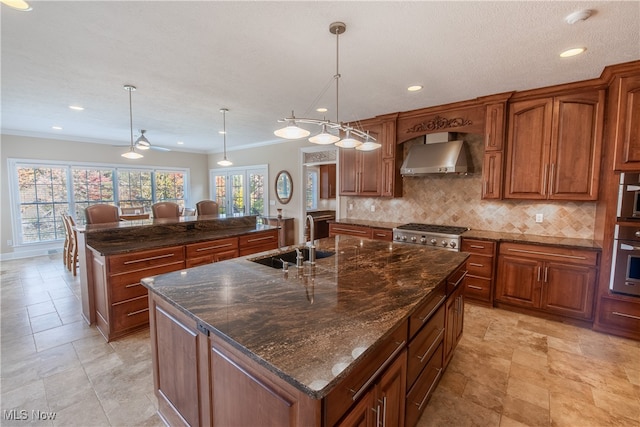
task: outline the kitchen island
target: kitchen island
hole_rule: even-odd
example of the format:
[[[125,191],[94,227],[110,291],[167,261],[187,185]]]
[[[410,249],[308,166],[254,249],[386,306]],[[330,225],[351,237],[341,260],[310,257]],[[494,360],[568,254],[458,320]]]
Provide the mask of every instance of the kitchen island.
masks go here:
[[[467,254],[343,236],[317,240],[318,259],[315,266],[306,261],[300,269],[294,263],[285,272],[253,261],[280,257],[292,247],[142,279],[143,284],[148,288],[155,389],[159,402],[159,413],[169,425],[319,425],[352,424],[374,416],[387,418],[389,424],[413,425],[438,381],[452,350],[461,332],[462,299],[459,295]]]

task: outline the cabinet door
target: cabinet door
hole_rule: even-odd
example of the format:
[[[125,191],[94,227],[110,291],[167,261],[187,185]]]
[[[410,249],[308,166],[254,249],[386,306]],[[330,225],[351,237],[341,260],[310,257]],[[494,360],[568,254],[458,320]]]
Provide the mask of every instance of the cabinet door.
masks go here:
[[[340,163],[339,169],[340,189],[340,195],[358,195],[357,179],[358,177],[357,160],[357,151],[353,149],[339,149]]]
[[[389,367],[379,380],[376,389],[376,402],[378,416],[381,421],[381,425],[387,427],[404,427],[405,409],[406,367],[407,361],[405,351],[403,351]]]
[[[357,154],[360,174],[358,178],[359,190],[359,194],[365,196],[379,196],[381,193],[381,150],[368,151],[357,151]]]
[[[538,308],[540,305],[542,270],[542,264],[536,260],[509,256],[500,255],[499,259],[497,280],[496,287],[496,300],[531,308]]]
[[[515,102],[510,105],[509,118],[508,143],[507,151],[508,155],[505,175],[505,198],[514,199],[547,199],[547,180],[549,164],[549,153],[550,147],[553,103],[551,98],[544,99]]]
[[[379,421],[378,415],[375,411],[374,399],[373,392],[369,392],[358,401],[358,402],[337,425],[339,427],[378,427],[380,419]]]
[[[482,199],[502,199],[502,178],[503,174],[502,170],[503,158],[503,153],[498,151],[492,151],[490,152],[486,152],[483,159],[483,165],[482,176],[483,180]]]
[[[614,84],[612,98],[618,101],[615,105],[618,111],[614,116],[615,121],[610,124],[616,128],[615,137],[615,170],[635,170],[640,169],[640,76],[631,76],[629,77],[624,77]]]
[[[604,120],[604,90],[600,90],[554,98],[552,134],[549,173],[549,199],[572,200],[597,200],[599,175],[602,146],[602,136]]]
[[[320,199],[330,199],[336,197],[336,164],[328,164],[326,165],[320,165]]]
[[[386,197],[392,197],[396,195],[394,189],[395,184],[396,166],[396,162],[395,158],[388,158],[382,160],[381,189],[381,196]]]
[[[460,286],[449,297],[446,304],[446,318],[445,329],[443,362],[445,366],[448,364],[451,358],[463,331],[464,307],[464,300],[463,295],[464,287]]]
[[[544,267],[543,275],[542,308],[548,311],[567,316],[591,320],[593,312],[593,301],[596,278],[596,268],[559,263],[547,262]]]
[[[488,105],[487,104],[485,118],[485,139],[484,146],[486,152],[493,151],[500,151],[503,149],[505,117],[505,102]]]

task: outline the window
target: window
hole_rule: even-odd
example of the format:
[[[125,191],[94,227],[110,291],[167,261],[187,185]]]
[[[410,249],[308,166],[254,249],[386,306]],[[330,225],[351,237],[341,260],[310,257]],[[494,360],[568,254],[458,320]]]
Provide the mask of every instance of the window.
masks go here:
[[[64,227],[61,216],[69,211],[67,181],[67,167],[30,166],[25,165],[16,168],[19,198],[19,232],[20,238],[17,242],[28,243],[64,239]]]
[[[211,178],[212,198],[218,203],[220,214],[229,216],[238,215],[267,215],[266,207],[268,200],[267,194],[265,190],[265,183],[267,180],[267,167],[266,166],[253,166],[244,168],[224,169],[220,169],[210,170]]]
[[[72,212],[78,224],[84,224],[84,210],[90,205],[100,203],[113,204],[122,207],[136,207],[141,206],[148,210],[155,201],[170,200],[184,206],[187,200],[188,178],[188,169],[163,170],[150,168],[128,169],[102,165],[73,165],[60,162],[44,162],[9,159],[10,172],[9,183],[11,192],[12,220],[14,227],[14,244],[17,246],[36,243],[52,242],[64,239],[64,228],[61,215]]]
[[[318,207],[319,181],[319,168],[306,167],[306,185],[305,204],[306,210],[316,210]]]

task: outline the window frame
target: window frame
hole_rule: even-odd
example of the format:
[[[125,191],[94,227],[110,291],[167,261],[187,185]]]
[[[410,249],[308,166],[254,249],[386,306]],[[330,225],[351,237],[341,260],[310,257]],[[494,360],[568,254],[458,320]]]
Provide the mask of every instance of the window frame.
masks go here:
[[[242,166],[227,168],[213,168],[209,170],[209,189],[210,199],[218,202],[217,194],[216,177],[218,176],[243,175],[243,196],[244,210],[243,215],[250,215],[249,211],[251,207],[251,203],[249,187],[249,178],[252,173],[264,173],[263,194],[264,203],[263,212],[259,215],[268,216],[269,212],[270,193],[269,178],[269,169],[268,164],[259,165]],[[229,189],[228,178],[225,182],[225,193]],[[227,213],[227,206],[221,207]],[[227,194],[227,200],[229,198]],[[229,216],[235,216],[233,214]]]
[[[179,167],[132,165],[86,162],[71,162],[67,161],[17,158],[7,158],[11,227],[13,237],[12,247],[17,248],[44,246],[63,241],[64,237],[56,239],[36,242],[24,242],[21,225],[21,216],[20,212],[21,202],[20,192],[17,179],[17,171],[19,167],[44,168],[66,168],[67,180],[67,211],[72,213],[77,223],[84,223],[84,218],[77,218],[75,197],[73,183],[73,169],[111,169],[114,183],[114,204],[118,207],[120,202],[118,180],[118,173],[123,170],[152,171],[152,199],[156,201],[155,172],[183,173],[184,197],[185,206],[190,204],[190,168]]]

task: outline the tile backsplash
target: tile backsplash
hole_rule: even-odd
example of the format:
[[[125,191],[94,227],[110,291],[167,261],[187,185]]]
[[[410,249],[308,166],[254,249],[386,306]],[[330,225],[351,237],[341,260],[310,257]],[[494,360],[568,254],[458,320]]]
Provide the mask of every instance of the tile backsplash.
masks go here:
[[[490,201],[481,199],[483,142],[481,135],[460,135],[465,139],[472,163],[474,172],[464,175],[438,174],[416,177],[403,177],[403,197],[395,199],[351,197],[345,198],[345,206],[352,205],[352,209],[346,211],[347,218],[402,223],[415,222],[462,226],[478,230],[524,233],[537,235],[593,239],[596,208],[596,202],[519,201],[513,200]],[[536,214],[543,214],[543,223],[535,223]],[[420,141],[405,142],[405,154],[409,145]],[[373,205],[376,212],[370,211]]]

